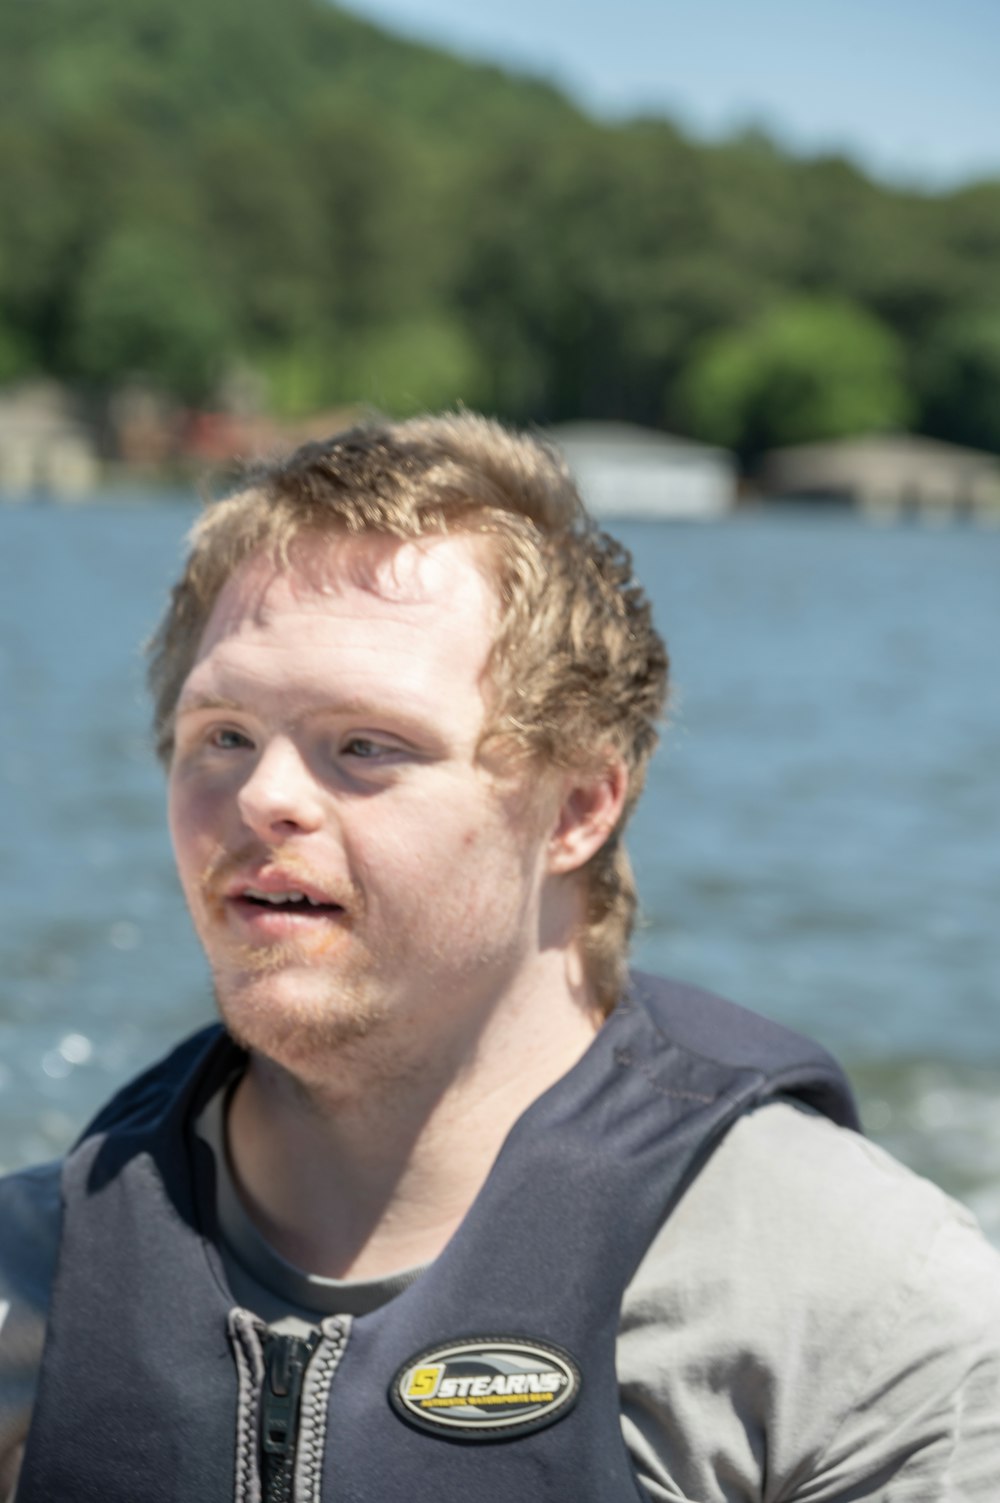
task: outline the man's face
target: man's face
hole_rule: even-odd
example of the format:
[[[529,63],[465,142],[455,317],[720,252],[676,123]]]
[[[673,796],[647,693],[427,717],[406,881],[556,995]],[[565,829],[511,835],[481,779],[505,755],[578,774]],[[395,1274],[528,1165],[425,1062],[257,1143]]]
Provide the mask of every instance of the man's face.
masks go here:
[[[498,782],[476,757],[485,711],[485,667],[495,628],[496,602],[470,539],[443,537],[399,545],[376,538],[315,543],[308,567],[279,572],[262,557],[236,571],[216,603],[179,699],[169,786],[170,824],[181,881],[211,967],[223,1016],[238,1039],[301,1072],[331,1048],[381,1029],[463,1029],[532,968],[542,941],[547,842],[545,822],[521,786]]]

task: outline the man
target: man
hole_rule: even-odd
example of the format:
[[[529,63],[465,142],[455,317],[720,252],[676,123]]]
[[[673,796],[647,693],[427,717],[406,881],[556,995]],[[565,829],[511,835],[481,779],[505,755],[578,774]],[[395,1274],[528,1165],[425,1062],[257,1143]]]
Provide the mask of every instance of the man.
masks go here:
[[[626,553],[587,520],[562,462],[542,445],[465,414],[350,432],[259,472],[239,495],[208,508],[153,648],[151,678],[177,865],[226,1026],[191,1039],[106,1107],[63,1165],[10,1177],[0,1188],[0,1457],[21,1503],[57,1500],[490,1499],[906,1500],[995,1500],[1000,1482],[1000,1262],[962,1211],[856,1136],[848,1091],[832,1062],[806,1042],[703,993],[625,975],[635,896],[620,834],[640,792],[665,694],[668,660]]]

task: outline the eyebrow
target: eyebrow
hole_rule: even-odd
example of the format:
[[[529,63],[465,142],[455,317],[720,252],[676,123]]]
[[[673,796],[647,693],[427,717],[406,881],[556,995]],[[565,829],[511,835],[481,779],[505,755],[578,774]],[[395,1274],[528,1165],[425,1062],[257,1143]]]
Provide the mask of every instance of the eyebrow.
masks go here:
[[[235,713],[240,711],[244,708],[239,702],[228,697],[204,694],[194,694],[180,700],[175,708],[173,718],[192,712],[211,710],[223,710]]]

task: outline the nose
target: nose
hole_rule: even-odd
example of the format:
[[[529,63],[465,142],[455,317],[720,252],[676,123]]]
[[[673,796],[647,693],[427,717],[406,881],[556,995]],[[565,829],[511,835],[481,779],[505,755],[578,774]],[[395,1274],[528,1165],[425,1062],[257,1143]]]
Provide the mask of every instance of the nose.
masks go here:
[[[321,790],[300,752],[291,741],[281,738],[270,742],[264,747],[253,768],[239,790],[237,802],[243,822],[259,838],[269,844],[297,833],[307,833],[317,830],[323,822],[323,807]]]

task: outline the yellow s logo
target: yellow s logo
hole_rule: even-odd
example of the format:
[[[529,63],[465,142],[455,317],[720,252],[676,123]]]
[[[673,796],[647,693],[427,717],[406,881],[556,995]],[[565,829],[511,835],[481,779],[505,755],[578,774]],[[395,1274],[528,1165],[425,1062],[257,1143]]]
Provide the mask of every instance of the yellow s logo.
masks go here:
[[[416,1368],[412,1370],[406,1392],[406,1397],[417,1399],[426,1399],[434,1396],[444,1369],[443,1364],[435,1364]]]

